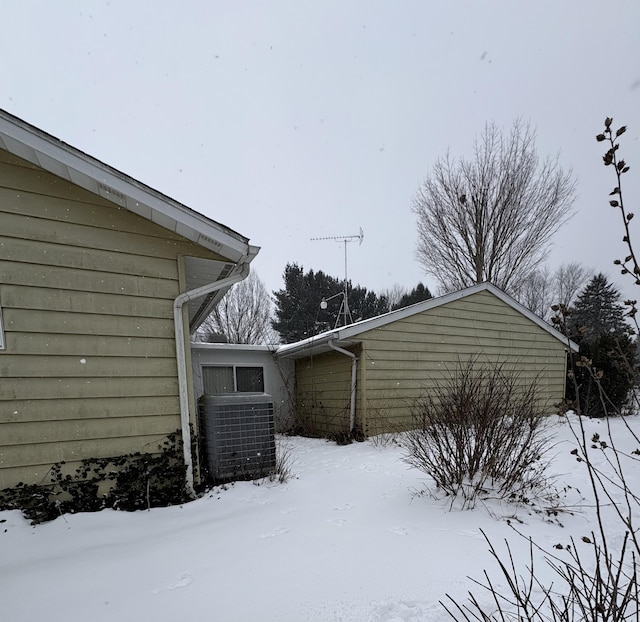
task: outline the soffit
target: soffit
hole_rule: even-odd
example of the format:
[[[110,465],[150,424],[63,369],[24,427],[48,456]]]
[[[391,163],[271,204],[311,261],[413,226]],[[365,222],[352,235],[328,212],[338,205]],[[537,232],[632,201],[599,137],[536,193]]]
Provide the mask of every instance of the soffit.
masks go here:
[[[196,257],[185,257],[184,262],[186,286],[187,291],[193,290],[228,277],[236,265],[232,263],[212,260]],[[229,288],[229,286],[198,299],[192,300],[187,303],[190,332],[192,334],[210,313]]]

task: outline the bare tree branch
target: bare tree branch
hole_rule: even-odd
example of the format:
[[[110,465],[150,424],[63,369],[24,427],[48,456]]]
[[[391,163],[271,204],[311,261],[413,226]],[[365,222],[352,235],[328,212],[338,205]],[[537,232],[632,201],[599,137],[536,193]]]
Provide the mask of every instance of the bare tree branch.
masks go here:
[[[521,121],[516,121],[507,137],[495,124],[488,124],[480,138],[476,140],[472,159],[455,161],[448,155],[436,162],[430,175],[418,191],[413,203],[413,210],[417,216],[418,239],[417,257],[427,273],[435,277],[446,292],[484,281],[490,281],[507,292],[513,290],[518,280],[535,271],[548,254],[552,236],[570,216],[575,196],[575,182],[571,171],[565,172],[559,165],[557,158],[540,161],[535,149],[535,132]]]
[[[593,274],[592,270],[587,268],[578,262],[571,262],[561,265],[553,272],[545,265],[532,272],[513,284],[511,294],[522,304],[544,320],[550,322],[553,314],[552,305],[561,305],[567,309],[571,306],[577,294]]]
[[[210,315],[203,323],[199,331],[199,340],[210,341],[223,339],[230,343],[241,344],[266,344],[279,342],[279,338],[274,332],[271,326],[272,303],[266,288],[256,273],[252,271],[246,279],[234,285],[222,299]]]

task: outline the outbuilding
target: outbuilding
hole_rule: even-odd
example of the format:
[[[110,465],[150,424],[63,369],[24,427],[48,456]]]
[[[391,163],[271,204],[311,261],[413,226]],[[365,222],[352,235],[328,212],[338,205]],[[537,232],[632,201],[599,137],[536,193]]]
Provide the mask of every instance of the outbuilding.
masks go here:
[[[577,345],[491,283],[482,283],[463,290],[425,301],[383,315],[329,331],[296,343],[281,346],[275,356],[295,361],[297,422],[304,433],[331,436],[360,432],[366,436],[407,429],[414,423],[414,410],[417,400],[437,384],[446,381],[460,364],[465,365],[471,358],[479,365],[499,366],[525,380],[536,380],[543,405],[552,413],[565,396],[567,352],[577,350]]]

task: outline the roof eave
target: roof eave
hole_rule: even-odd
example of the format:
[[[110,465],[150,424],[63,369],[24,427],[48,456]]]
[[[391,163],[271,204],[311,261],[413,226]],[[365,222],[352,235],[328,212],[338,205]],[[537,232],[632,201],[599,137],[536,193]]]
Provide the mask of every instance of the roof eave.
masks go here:
[[[297,358],[308,355],[324,347],[328,350],[328,341],[333,340],[340,346],[343,342],[348,345],[353,343],[352,339],[363,333],[386,325],[390,323],[471,295],[483,291],[489,291],[501,300],[524,315],[544,330],[560,341],[566,344],[567,348],[573,352],[579,352],[578,345],[491,283],[484,282],[465,289],[429,299],[376,317],[361,321],[339,329],[335,329],[293,344],[285,345],[278,349],[276,356]]]
[[[247,238],[227,227],[210,219],[114,168],[12,115],[0,109],[0,146],[9,152],[36,165],[117,205],[141,216],[235,263],[251,262],[260,248],[251,246]]]
[[[308,356],[321,354],[332,350],[328,342],[332,342],[339,347],[348,347],[358,343],[358,339],[348,339],[343,336],[343,329],[328,332],[291,344],[280,345],[274,354],[279,358],[290,358],[294,359],[301,358]]]

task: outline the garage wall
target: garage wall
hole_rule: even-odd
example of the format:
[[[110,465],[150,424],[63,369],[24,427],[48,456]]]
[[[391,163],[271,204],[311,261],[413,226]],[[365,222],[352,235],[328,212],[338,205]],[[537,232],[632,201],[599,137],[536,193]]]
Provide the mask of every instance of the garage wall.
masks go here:
[[[443,380],[460,362],[465,363],[472,357],[477,357],[479,363],[500,364],[518,374],[526,382],[538,377],[541,399],[548,410],[554,413],[554,405],[563,400],[565,387],[566,346],[528,318],[508,305],[488,291],[482,291],[360,334],[364,346],[364,355],[361,361],[366,381],[365,430],[366,434],[375,434],[386,429],[405,429],[412,424],[412,409],[417,399],[432,387],[434,383]]]

